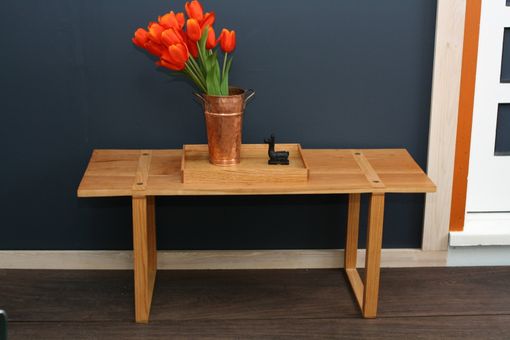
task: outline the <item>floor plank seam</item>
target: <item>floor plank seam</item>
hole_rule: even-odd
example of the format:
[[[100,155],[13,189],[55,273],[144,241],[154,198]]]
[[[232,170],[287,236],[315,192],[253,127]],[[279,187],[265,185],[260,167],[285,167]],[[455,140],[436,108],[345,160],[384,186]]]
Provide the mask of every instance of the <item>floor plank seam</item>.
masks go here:
[[[489,313],[487,314],[455,314],[449,315],[445,314],[441,315],[413,315],[391,316],[379,316],[375,319],[363,319],[356,315],[343,317],[312,318],[262,318],[220,319],[199,318],[197,319],[177,319],[151,320],[149,324],[164,323],[189,322],[240,322],[263,321],[286,321],[309,320],[325,321],[342,320],[357,320],[369,322],[373,322],[373,320],[390,319],[428,318],[452,318],[475,317],[500,316],[510,316],[510,313]],[[17,320],[12,320],[8,323],[16,324],[31,323],[81,323],[85,324],[108,323],[133,323],[133,319],[106,319],[104,320],[27,320],[23,321]]]
[[[445,314],[423,315],[403,315],[399,316],[397,315],[393,316],[389,316],[379,315],[378,314],[377,319],[386,319],[409,318],[421,318],[450,317],[454,318],[467,317],[472,317],[495,316],[510,316],[510,312],[506,312],[504,313],[489,313],[479,314],[481,313],[475,314]]]

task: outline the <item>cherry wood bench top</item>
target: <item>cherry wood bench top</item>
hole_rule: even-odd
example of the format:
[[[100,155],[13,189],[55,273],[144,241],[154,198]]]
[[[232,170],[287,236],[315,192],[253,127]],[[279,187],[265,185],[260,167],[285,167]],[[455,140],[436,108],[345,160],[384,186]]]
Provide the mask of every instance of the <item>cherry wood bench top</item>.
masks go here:
[[[94,150],[78,190],[78,197],[146,196],[214,195],[303,194],[366,193],[376,192],[389,193],[414,193],[433,192],[437,189],[434,184],[417,164],[405,149],[303,149],[303,155],[309,169],[309,180],[305,183],[240,183],[218,184],[182,184],[181,179],[181,168],[182,150]]]

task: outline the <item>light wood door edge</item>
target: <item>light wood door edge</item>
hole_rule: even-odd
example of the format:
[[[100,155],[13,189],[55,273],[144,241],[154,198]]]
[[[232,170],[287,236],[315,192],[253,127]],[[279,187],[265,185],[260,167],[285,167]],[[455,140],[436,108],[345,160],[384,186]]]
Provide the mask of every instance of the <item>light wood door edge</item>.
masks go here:
[[[338,249],[298,249],[296,250],[194,250],[180,251],[166,250],[158,251],[157,262],[158,269],[165,270],[244,269],[304,269],[327,268],[343,268],[344,262],[344,250]],[[37,250],[16,250],[14,251],[0,251],[0,269],[66,269],[89,270],[133,270],[133,251],[59,251]],[[442,267],[447,265],[447,251],[423,251],[419,249],[382,249],[381,267],[391,268],[402,267]],[[365,250],[361,249],[357,253],[357,267],[363,267],[365,260]]]
[[[437,4],[435,48],[430,120],[430,124],[427,173],[437,186],[437,193],[426,196],[422,249],[426,251],[447,251],[454,163],[456,135],[459,100],[463,42],[466,5],[466,0],[439,0]]]
[[[453,181],[451,210],[450,215],[450,231],[462,231],[464,226],[467,188],[467,180],[469,168],[470,149],[475,87],[479,37],[479,33],[481,10],[481,0],[467,0],[462,63],[457,130]]]

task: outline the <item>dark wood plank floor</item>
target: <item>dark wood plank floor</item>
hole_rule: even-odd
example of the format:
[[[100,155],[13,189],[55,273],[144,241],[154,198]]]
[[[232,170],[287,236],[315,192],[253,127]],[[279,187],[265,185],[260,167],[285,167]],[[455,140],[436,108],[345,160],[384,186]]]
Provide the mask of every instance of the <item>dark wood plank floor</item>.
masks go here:
[[[378,320],[362,320],[342,270],[269,270],[247,271],[159,271],[158,275],[149,326],[133,324],[133,294],[132,271],[82,271],[0,270],[0,308],[8,311],[10,339],[128,339],[181,338],[227,339],[274,338],[282,339],[311,338],[327,339],[332,338],[435,338],[510,339],[510,267],[479,268],[438,268],[382,269]]]

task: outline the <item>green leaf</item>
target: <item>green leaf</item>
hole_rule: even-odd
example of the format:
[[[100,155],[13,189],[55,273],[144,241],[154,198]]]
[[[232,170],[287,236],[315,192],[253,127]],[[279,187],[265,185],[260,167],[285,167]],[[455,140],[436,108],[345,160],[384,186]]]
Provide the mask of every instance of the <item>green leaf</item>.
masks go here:
[[[197,44],[199,55],[200,66],[202,70],[202,73],[206,74],[207,72],[207,58],[208,56],[206,48],[206,44],[208,33],[208,28],[207,26],[202,34],[201,38],[197,43]]]
[[[232,56],[227,62],[226,70],[225,73],[227,77],[228,77],[228,76],[231,66],[233,58]]]
[[[204,72],[207,72],[206,62],[207,58],[206,43],[208,31],[208,27],[206,27],[206,28],[202,34],[201,38],[197,43],[199,54],[199,58],[201,62],[201,68],[202,66]]]
[[[215,95],[214,92],[214,82],[212,78],[212,75],[208,74],[207,74],[206,78],[206,82],[207,94],[210,95]]]
[[[224,96],[229,94],[229,73],[232,62],[233,57],[232,56],[229,60],[228,58],[225,69],[221,83],[221,90]]]
[[[206,45],[209,27],[206,27],[198,43],[200,65],[202,69],[205,76],[205,82],[207,94],[220,96],[223,95],[228,95],[228,83],[227,85],[227,89],[225,92],[224,84],[222,88],[222,76],[220,72],[220,67],[219,65],[217,51],[207,50]]]
[[[221,90],[221,82],[220,69],[218,60],[217,55],[217,51],[215,51],[211,56],[211,68],[212,66],[211,72],[212,72],[214,76],[213,77],[215,84],[215,88],[218,94],[219,95],[223,95],[222,91]]]
[[[199,49],[200,47],[203,51],[205,56],[206,54],[206,43],[208,35],[209,26],[206,26],[205,30],[203,32],[201,37],[199,41]]]
[[[217,77],[215,72],[211,72],[207,77],[206,81],[207,89],[207,93],[210,95],[220,96],[221,95],[220,90],[218,84],[219,84],[219,80]]]

